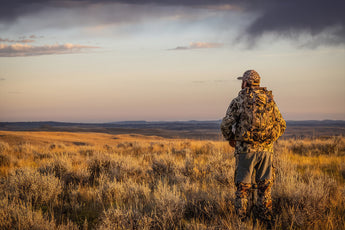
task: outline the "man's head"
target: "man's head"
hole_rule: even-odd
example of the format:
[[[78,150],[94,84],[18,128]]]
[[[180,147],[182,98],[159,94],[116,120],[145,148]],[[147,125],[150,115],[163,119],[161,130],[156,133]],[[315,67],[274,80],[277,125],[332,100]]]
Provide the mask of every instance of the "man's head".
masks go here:
[[[237,78],[237,79],[242,80],[242,88],[249,87],[261,86],[260,85],[260,77],[258,73],[254,70],[246,70],[248,71],[244,72],[243,76]]]

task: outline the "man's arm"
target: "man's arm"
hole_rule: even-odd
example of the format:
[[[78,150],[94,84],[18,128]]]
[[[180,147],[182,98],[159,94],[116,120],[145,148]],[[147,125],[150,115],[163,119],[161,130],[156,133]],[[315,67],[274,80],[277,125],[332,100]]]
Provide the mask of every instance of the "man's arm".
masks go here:
[[[278,133],[277,134],[277,138],[279,138],[284,132],[286,128],[286,123],[281,114],[276,104],[275,104],[274,108],[274,112],[276,123],[277,129],[276,129]]]
[[[222,120],[221,125],[221,130],[223,135],[226,140],[230,141],[230,144],[234,141],[235,137],[235,126],[237,122],[239,114],[238,116],[238,114],[239,104],[238,106],[237,98],[236,98],[234,99],[233,99],[228,108],[225,116]]]

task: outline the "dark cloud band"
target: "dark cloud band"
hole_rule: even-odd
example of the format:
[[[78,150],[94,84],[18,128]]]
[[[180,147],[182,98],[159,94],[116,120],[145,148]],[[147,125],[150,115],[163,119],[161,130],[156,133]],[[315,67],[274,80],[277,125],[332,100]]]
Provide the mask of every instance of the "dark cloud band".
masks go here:
[[[344,12],[345,6],[345,1],[337,0],[333,1],[315,0],[290,0],[288,1],[276,1],[278,2],[266,1],[272,4],[265,6],[258,6],[258,8],[261,12],[260,16],[248,27],[246,31],[248,35],[255,38],[269,32],[293,36],[300,32],[307,32],[313,36],[323,32],[329,29],[333,29],[334,36],[340,38],[339,42],[345,43],[345,16]]]
[[[67,0],[63,1],[53,0],[0,0],[2,6],[0,9],[0,24],[9,24],[13,23],[22,16],[29,15],[33,15],[38,12],[46,10],[48,8],[61,8],[86,7],[97,4],[109,4],[118,3],[144,5],[151,4],[169,6],[181,6],[194,7],[217,6],[228,4],[238,8],[247,13],[257,14],[259,16],[245,30],[244,36],[250,41],[254,41],[266,33],[272,33],[292,36],[302,32],[307,32],[312,36],[316,36],[326,31],[331,33],[331,39],[323,41],[326,43],[345,43],[345,15],[343,12],[345,8],[345,0],[334,0],[330,1],[324,0],[267,0],[257,1],[223,0]]]

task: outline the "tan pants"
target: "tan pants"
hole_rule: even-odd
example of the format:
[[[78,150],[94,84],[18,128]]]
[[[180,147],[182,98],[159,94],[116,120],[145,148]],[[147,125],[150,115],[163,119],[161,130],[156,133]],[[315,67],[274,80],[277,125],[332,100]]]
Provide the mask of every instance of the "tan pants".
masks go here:
[[[260,152],[237,153],[234,155],[236,156],[235,183],[246,183],[250,184],[254,182],[251,181],[254,168],[256,172],[255,178],[256,182],[258,182],[272,179],[273,171],[272,160],[273,162],[273,153],[270,151],[258,151]]]

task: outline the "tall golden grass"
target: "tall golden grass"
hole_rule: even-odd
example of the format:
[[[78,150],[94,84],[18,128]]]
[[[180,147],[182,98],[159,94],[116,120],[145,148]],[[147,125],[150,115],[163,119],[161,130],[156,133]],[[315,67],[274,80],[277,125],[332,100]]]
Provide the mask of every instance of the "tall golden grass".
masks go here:
[[[232,148],[224,141],[204,141],[181,139],[165,139],[158,137],[148,137],[137,135],[117,135],[85,133],[39,132],[14,132],[0,131],[0,229],[252,229],[253,219],[243,223],[237,218],[234,208],[234,198],[235,186],[233,181],[235,162]],[[275,224],[272,229],[345,229],[345,138],[333,137],[328,139],[281,140],[275,146],[275,156],[276,178],[272,192]],[[258,229],[266,228],[259,224]]]

